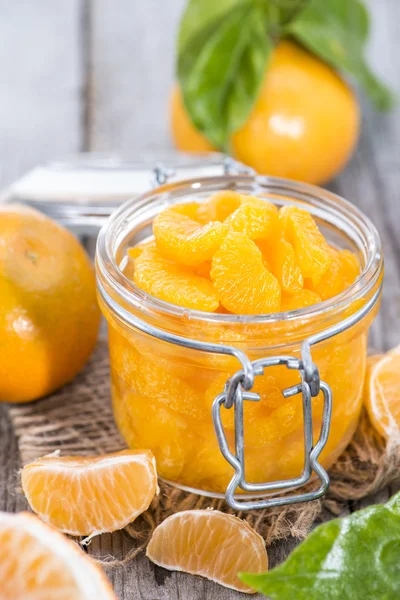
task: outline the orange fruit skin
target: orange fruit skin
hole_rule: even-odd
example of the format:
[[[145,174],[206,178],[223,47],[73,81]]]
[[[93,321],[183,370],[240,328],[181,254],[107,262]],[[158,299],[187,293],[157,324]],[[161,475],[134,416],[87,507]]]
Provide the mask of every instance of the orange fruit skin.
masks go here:
[[[175,86],[172,91],[170,99],[171,131],[176,147],[180,150],[186,152],[211,152],[216,150],[211,143],[194,127],[188,115],[184,105],[181,91],[179,86]]]
[[[172,514],[156,528],[148,545],[146,554],[152,562],[167,569],[181,571],[203,576],[229,588],[247,593],[255,593],[253,589],[239,580],[237,573],[248,571],[262,573],[268,571],[268,559],[264,540],[248,524],[237,517],[215,510],[188,510]]]
[[[232,152],[237,159],[254,168],[258,173],[300,180],[316,184],[324,183],[334,177],[344,166],[351,156],[359,136],[360,114],[358,102],[351,88],[326,64],[292,41],[281,41],[273,52],[255,105],[244,125],[233,134],[231,141]],[[175,88],[172,95],[171,110],[171,123],[173,138],[178,149],[190,151],[211,150],[207,141],[192,125],[186,113],[179,90]]]
[[[18,514],[0,513],[0,596],[2,600],[50,600],[54,599],[63,600],[117,600],[111,586],[98,564],[93,560],[75,543],[30,513],[23,512]]]
[[[86,535],[95,535],[120,529],[134,521],[136,517],[148,508],[158,489],[156,469],[154,457],[150,450],[124,450],[124,451],[93,457],[72,457],[46,456],[38,459],[24,467],[21,474],[22,486],[26,497],[33,511],[46,521],[64,533],[77,536]]]
[[[84,249],[71,233],[37,211],[26,207],[11,205],[0,206],[0,401],[11,402],[27,402],[47,395],[72,379],[84,366],[91,354],[96,343],[100,321],[100,312],[97,302],[94,270]]]

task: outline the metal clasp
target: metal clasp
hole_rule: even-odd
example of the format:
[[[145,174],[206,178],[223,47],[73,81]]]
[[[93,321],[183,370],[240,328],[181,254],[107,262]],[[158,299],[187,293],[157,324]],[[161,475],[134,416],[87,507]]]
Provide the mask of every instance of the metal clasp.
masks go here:
[[[252,168],[236,160],[229,156],[225,156],[223,163],[223,169],[225,175],[256,175],[256,171]]]
[[[311,377],[306,373],[304,357],[300,359],[288,356],[277,356],[257,360],[251,363],[255,376],[263,375],[266,368],[273,366],[283,365],[290,369],[298,370],[301,377],[301,383],[283,391],[283,396],[287,398],[302,393],[304,441],[304,464],[302,474],[296,478],[265,483],[251,483],[246,481],[245,474],[244,427],[243,416],[243,401],[260,401],[259,395],[245,390],[244,374],[243,370],[238,371],[227,383],[226,390],[215,399],[212,411],[214,425],[220,449],[224,457],[236,472],[228,485],[225,497],[229,506],[236,510],[249,510],[266,508],[285,504],[302,502],[319,498],[325,493],[329,485],[329,476],[317,460],[327,441],[329,433],[332,409],[332,394],[329,385],[320,380],[317,367],[312,364]],[[308,483],[314,471],[320,481],[318,490],[286,496],[252,501],[235,499],[235,494],[238,488],[251,493],[265,494],[272,491],[299,487]],[[323,406],[322,423],[317,443],[313,445],[312,412],[312,398],[318,395],[321,390],[323,394]],[[235,453],[231,452],[221,420],[221,410],[231,409],[235,410]],[[307,362],[309,356],[308,347],[303,344],[303,350]]]
[[[163,185],[167,183],[169,179],[175,175],[175,170],[171,168],[166,167],[162,162],[157,162],[152,171],[152,176],[150,184],[151,184],[151,187],[157,187]]]

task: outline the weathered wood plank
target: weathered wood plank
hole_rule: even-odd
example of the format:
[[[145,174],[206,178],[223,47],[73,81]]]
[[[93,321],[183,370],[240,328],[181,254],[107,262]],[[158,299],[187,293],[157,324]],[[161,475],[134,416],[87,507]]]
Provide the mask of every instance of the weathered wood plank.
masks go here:
[[[168,99],[173,79],[175,31],[184,0],[133,2],[129,0],[97,0],[93,4],[91,28],[92,43],[91,62],[91,95],[93,102],[91,108],[92,123],[89,135],[90,147],[97,150],[117,150],[123,153],[140,156],[140,151],[162,149],[170,146],[168,123]]]
[[[82,147],[82,134],[83,52],[81,33],[82,13],[84,4],[83,0],[46,0],[10,2],[6,0],[0,0],[0,187],[3,187],[37,164],[63,154],[74,152]]]
[[[16,487],[18,483],[19,455],[18,450],[17,441],[11,426],[6,406],[0,404],[0,511],[15,512],[26,509],[27,505],[22,495],[16,492]]]

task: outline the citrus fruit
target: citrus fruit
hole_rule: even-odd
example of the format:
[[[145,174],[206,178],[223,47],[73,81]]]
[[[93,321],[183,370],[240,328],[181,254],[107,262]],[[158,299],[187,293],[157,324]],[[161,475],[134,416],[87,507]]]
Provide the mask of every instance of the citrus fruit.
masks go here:
[[[303,289],[297,293],[289,296],[284,296],[282,300],[282,311],[291,311],[295,310],[316,304],[321,302],[321,297],[314,292],[307,289]]]
[[[195,266],[211,259],[227,232],[227,226],[218,221],[212,221],[204,225],[194,220],[190,205],[183,204],[170,207],[158,214],[153,221],[153,232],[156,239],[157,247],[163,255],[180,264],[191,266]]]
[[[230,232],[212,259],[211,278],[219,295],[221,303],[227,310],[240,314],[264,314],[279,311],[281,302],[281,291],[277,280],[267,268],[264,263],[262,254],[256,244],[243,233],[235,232]]]
[[[69,457],[47,456],[40,458],[24,467],[21,475],[23,491],[33,511],[44,520],[63,532],[72,535],[93,535],[118,530],[135,520],[137,516],[147,509],[157,490],[157,478],[154,458],[150,450],[125,450],[120,452],[94,457]]]
[[[289,206],[284,206],[280,211],[280,216],[283,227],[285,238],[293,245],[297,261],[304,278],[310,278],[314,285],[318,284],[322,276],[328,269],[332,261],[332,254],[331,249],[316,224],[310,213],[303,209],[293,205]]]
[[[185,109],[181,92],[179,86],[175,86],[172,91],[170,101],[171,126],[173,138],[178,149],[183,151],[199,153],[216,151],[212,145],[193,125]]]
[[[82,551],[79,546],[33,515],[24,512],[17,514],[0,513],[0,600],[94,600],[117,600],[110,585],[99,566]]]
[[[289,294],[293,294],[302,290],[304,283],[302,272],[297,261],[293,246],[283,237],[277,237],[270,240],[262,240],[257,244],[267,260],[272,272],[277,279],[283,291]]]
[[[354,282],[360,271],[360,267],[357,258],[353,253],[347,250],[337,250],[330,247],[331,257],[332,259],[330,263],[329,268],[322,276],[316,285],[313,286],[314,292],[320,296],[323,301],[337,295],[343,291]]]
[[[365,403],[371,423],[382,436],[387,438],[392,437],[398,437],[400,432],[400,353],[398,349],[387,354],[378,360],[372,362],[370,367],[369,382],[366,392],[365,399]]]
[[[49,394],[73,378],[83,367],[94,349],[100,322],[100,313],[97,302],[94,271],[85,250],[71,233],[42,214],[30,208],[17,205],[0,205],[0,330],[1,350],[0,373],[0,401],[13,402],[27,402]]]
[[[144,291],[160,299],[173,304],[197,310],[212,312],[218,308],[219,304],[218,296],[209,279],[199,275],[189,268],[163,257],[160,251],[154,247],[148,247],[135,259],[134,282]]]
[[[268,238],[274,235],[278,227],[278,213],[276,207],[270,202],[255,197],[243,195],[241,198],[241,204],[225,221],[229,226],[229,230],[243,233],[253,240],[264,238]]]
[[[223,221],[229,217],[236,209],[238,209],[241,203],[241,195],[235,191],[227,190],[221,191],[213,194],[204,202],[200,204],[196,212],[196,217],[198,221],[205,224],[211,221]]]
[[[358,139],[360,118],[358,102],[352,90],[329,66],[295,43],[287,40],[280,42],[272,52],[256,102],[247,120],[231,137],[232,152],[237,159],[254,168],[258,173],[300,180],[318,184],[327,181],[340,171],[348,160]],[[204,136],[195,129],[188,116],[179,89],[175,86],[170,107],[172,136],[179,150],[199,152],[213,149]]]
[[[239,572],[250,571],[256,573],[265,572],[268,568],[268,559],[264,541],[246,522],[236,517],[218,511],[208,510],[189,510],[176,513],[165,520],[156,528],[148,545],[146,554],[152,562],[167,569],[182,571],[202,576],[232,589],[248,593],[255,593],[250,587],[242,583],[237,576]]]

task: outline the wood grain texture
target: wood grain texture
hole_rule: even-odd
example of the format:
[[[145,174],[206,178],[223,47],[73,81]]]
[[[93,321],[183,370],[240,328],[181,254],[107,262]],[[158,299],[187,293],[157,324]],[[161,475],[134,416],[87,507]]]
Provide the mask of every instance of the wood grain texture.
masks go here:
[[[83,85],[82,36],[82,0],[44,0],[11,2],[7,0],[0,0],[0,186],[3,187],[39,163],[80,149],[82,145],[82,99]]]
[[[125,154],[140,156],[140,150],[163,149],[170,146],[168,123],[168,100],[173,80],[174,62],[174,39],[180,13],[185,0],[147,0],[143,2],[128,0],[97,0],[92,3],[91,34],[91,114],[92,118],[89,136],[91,150],[117,150]]]
[[[144,2],[128,0],[45,0],[12,2],[0,0],[0,156],[1,174],[0,185],[4,185],[35,164],[61,153],[83,149],[112,150],[139,155],[143,149],[164,149],[170,146],[168,127],[168,96],[173,81],[174,37],[184,0],[148,0]],[[328,187],[352,201],[370,216],[380,232],[384,245],[386,269],[385,286],[381,311],[372,328],[371,341],[376,350],[386,349],[400,343],[400,236],[397,229],[400,219],[400,106],[387,115],[377,114],[363,98],[363,123],[361,140],[352,161],[339,177]],[[142,555],[123,568],[106,568],[120,600],[219,600],[238,599],[246,597],[191,575],[169,572],[154,566]],[[398,0],[367,1],[373,14],[373,27],[369,53],[376,70],[400,93],[400,37],[396,29],[400,12]],[[26,507],[22,497],[14,492],[19,465],[17,446],[7,415],[7,408],[0,406],[0,510],[15,511]],[[126,534],[116,533],[93,540],[87,550],[92,556],[106,558],[112,554],[121,557],[131,548],[131,540]],[[297,540],[292,539],[274,544],[269,553],[271,566],[283,560],[295,545]],[[358,503],[350,504],[344,515],[371,503],[385,501],[395,490],[387,489]]]

